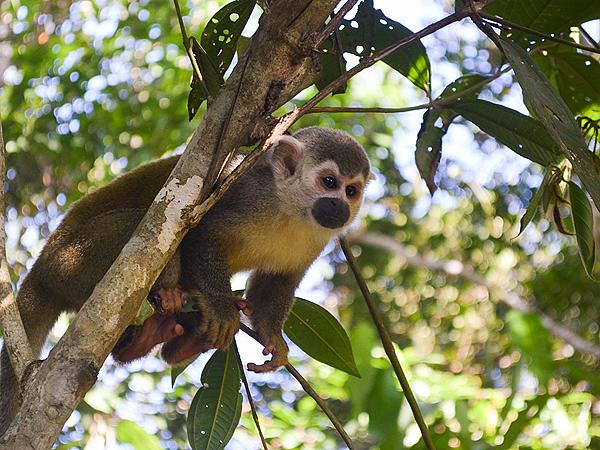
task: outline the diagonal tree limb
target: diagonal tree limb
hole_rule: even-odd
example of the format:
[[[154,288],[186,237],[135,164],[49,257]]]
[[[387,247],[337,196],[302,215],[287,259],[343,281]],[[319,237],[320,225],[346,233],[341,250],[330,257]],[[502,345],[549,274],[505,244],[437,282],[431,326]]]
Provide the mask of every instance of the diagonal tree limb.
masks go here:
[[[132,320],[149,288],[177,247],[201,201],[200,192],[211,160],[220,166],[230,150],[251,139],[253,125],[268,122],[264,104],[273,83],[284,84],[278,95],[271,103],[276,108],[315,81],[318,71],[310,54],[303,54],[288,42],[295,36],[318,29],[336,5],[337,0],[314,0],[310,1],[282,0],[273,5],[272,13],[264,17],[251,43],[253,50],[245,75],[246,84],[230,117],[230,125],[222,143],[218,142],[219,132],[230,111],[241,75],[240,64],[236,68],[211,105],[170,177],[130,240],[80,311],[63,337],[40,368],[24,395],[23,406],[8,432],[0,440],[0,449],[47,449],[53,445],[65,421],[95,381],[100,367],[121,333]],[[289,39],[282,38],[282,33],[289,33]]]

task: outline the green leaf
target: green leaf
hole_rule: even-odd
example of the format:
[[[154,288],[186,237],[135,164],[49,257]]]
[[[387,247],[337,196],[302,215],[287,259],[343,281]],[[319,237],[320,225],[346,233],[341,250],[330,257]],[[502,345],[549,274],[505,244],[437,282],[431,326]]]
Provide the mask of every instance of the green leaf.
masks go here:
[[[116,427],[116,434],[117,440],[121,443],[131,445],[136,450],[161,450],[162,446],[158,437],[155,435],[150,434],[135,422],[127,420],[120,420]]]
[[[202,46],[194,37],[190,37],[190,42],[194,58],[202,76],[202,80],[200,80],[196,72],[193,72],[191,84],[191,90],[188,97],[188,116],[191,121],[204,101],[208,98],[207,94],[212,96],[216,95],[223,83],[223,78],[215,64],[211,60]]]
[[[525,229],[532,220],[533,220],[540,208],[540,203],[546,194],[546,189],[553,186],[556,182],[560,180],[560,171],[556,170],[552,165],[545,174],[540,186],[531,200],[523,216],[520,221],[520,228],[519,232],[515,238],[519,236]]]
[[[463,91],[470,88],[488,78],[477,74],[468,74],[458,78],[447,86],[438,97],[436,101],[456,95]],[[442,119],[446,128],[448,127],[457,115],[455,112],[450,109],[439,109],[439,115]],[[482,87],[456,99],[450,103],[445,103],[445,107],[463,99],[476,98]]]
[[[237,0],[227,4],[213,15],[206,26],[202,34],[201,41],[201,45],[221,76],[223,76],[231,63],[237,46],[237,42],[254,8],[255,4],[255,0]]]
[[[542,324],[538,315],[534,314],[525,314],[515,310],[512,310],[507,313],[505,320],[509,327],[512,342],[514,346],[520,349],[528,364],[529,370],[539,379],[541,384],[545,386],[554,370],[552,356],[552,347],[549,334],[547,330]]]
[[[134,320],[132,325],[142,325],[145,321],[147,319],[155,313],[154,307],[150,303],[146,297],[142,302]]]
[[[171,381],[172,387],[174,387],[176,382],[176,380],[180,374],[184,372],[185,370],[195,359],[194,360],[190,360],[181,365],[176,366],[172,366],[170,369],[171,375]]]
[[[205,84],[210,95],[213,96],[217,94],[224,81],[223,82],[223,77],[218,68],[218,61],[213,61],[207,53],[205,48],[192,36],[190,40],[192,48],[196,61],[197,62]]]
[[[511,448],[523,430],[537,418],[546,404],[550,397],[546,394],[537,395],[537,396],[530,400],[525,402],[525,406],[518,414],[516,419],[512,422],[504,435],[504,439],[502,443],[502,448]]]
[[[503,0],[494,2],[484,8],[485,12],[497,15],[506,19],[537,31],[556,34],[562,31],[568,31],[570,26],[575,26],[587,21],[600,17],[600,2],[585,0]],[[532,36],[522,32],[514,31],[511,36],[513,40],[518,42],[522,45],[531,46],[531,42],[541,42],[540,38]]]
[[[360,377],[354,358],[350,342],[346,332],[334,316],[322,307],[304,299],[297,298],[284,326],[284,331],[291,340],[310,356],[323,363],[355,376]]]
[[[241,416],[242,396],[240,392],[240,374],[238,365],[233,351],[230,347],[227,351],[217,350],[206,364],[201,377],[203,386],[196,394],[190,406],[187,421],[187,430],[189,443],[193,450],[222,450],[231,438]]]
[[[538,52],[533,58],[548,77],[570,109],[573,114],[585,115],[594,119],[600,118],[600,63],[595,59],[587,55],[570,51],[560,50],[553,47],[543,52]]]
[[[379,10],[374,9],[372,0],[365,0],[359,6],[355,18],[351,20],[344,20],[340,27],[339,35],[344,51],[349,52],[363,58],[368,56],[414,33],[411,30],[387,17]],[[430,93],[430,63],[425,48],[422,43],[418,40],[402,48],[383,59],[385,63],[405,76],[414,84],[426,92]]]
[[[593,269],[595,261],[595,246],[593,228],[593,219],[592,208],[584,191],[573,182],[569,182],[569,195],[571,204],[571,208],[579,252],[585,269],[587,274],[591,279],[596,279],[593,275]]]
[[[559,145],[559,149],[570,161],[576,174],[577,174],[594,201],[597,207],[600,207],[600,184],[598,180],[600,172],[600,159],[588,149],[583,136],[571,112],[549,81],[527,52],[514,43],[504,39],[498,39],[503,51],[514,70],[516,78],[523,90],[524,101],[530,110],[534,112],[555,142]]]
[[[434,178],[441,158],[442,144],[442,138],[447,130],[435,126],[435,122],[439,117],[435,111],[427,110],[424,114],[422,124],[417,136],[415,155],[416,162],[420,175],[424,179],[432,196],[437,188]]]
[[[547,166],[563,158],[557,147],[558,146],[546,131],[539,121],[509,108],[483,100],[477,99],[473,100],[462,100],[448,107],[476,125],[483,131],[518,154],[539,164]]]
[[[328,39],[323,47],[321,72],[320,77],[315,84],[318,89],[321,90],[340,76],[346,70],[346,62],[343,56],[339,54],[334,41],[337,37],[333,36]],[[344,93],[346,90],[347,83],[344,83],[333,91],[332,95]]]

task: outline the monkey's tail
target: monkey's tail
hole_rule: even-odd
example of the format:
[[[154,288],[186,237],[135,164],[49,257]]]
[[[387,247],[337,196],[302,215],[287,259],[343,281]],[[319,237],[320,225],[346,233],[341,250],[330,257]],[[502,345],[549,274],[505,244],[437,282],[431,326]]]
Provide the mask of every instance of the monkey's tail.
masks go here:
[[[25,279],[17,296],[17,302],[22,320],[26,331],[34,358],[38,357],[45,339],[61,312],[52,308],[52,302],[44,301],[42,296],[31,286],[27,279]],[[12,367],[6,347],[4,344],[0,353],[0,437],[4,434],[11,423],[18,409],[20,400],[19,384]]]

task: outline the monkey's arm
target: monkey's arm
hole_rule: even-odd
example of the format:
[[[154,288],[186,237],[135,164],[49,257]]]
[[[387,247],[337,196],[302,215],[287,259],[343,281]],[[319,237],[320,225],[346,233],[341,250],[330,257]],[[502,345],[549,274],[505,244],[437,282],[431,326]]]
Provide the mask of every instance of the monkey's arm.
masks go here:
[[[283,325],[288,316],[294,301],[294,291],[304,274],[304,270],[292,273],[276,274],[255,270],[250,277],[246,289],[246,298],[252,311],[251,320],[254,329],[259,335],[264,346],[263,355],[271,354],[272,358],[261,365],[250,363],[248,369],[257,372],[273,371],[287,363],[288,348],[282,336]]]
[[[229,281],[230,275],[223,252],[219,247],[218,240],[201,226],[190,231],[180,246],[181,256],[181,286],[191,300],[195,301],[197,312],[178,314],[177,320],[184,328],[184,334],[169,341],[163,347],[162,356],[169,364],[178,364],[191,358],[202,352],[215,348],[225,349],[229,346],[239,328],[239,310],[246,307],[244,300],[233,295]]]

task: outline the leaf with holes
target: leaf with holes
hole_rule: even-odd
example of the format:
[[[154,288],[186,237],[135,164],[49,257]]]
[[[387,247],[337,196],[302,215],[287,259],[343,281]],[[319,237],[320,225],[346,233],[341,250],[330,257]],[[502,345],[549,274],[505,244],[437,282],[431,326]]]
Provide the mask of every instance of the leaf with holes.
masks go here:
[[[199,109],[201,105],[208,97],[208,95],[215,96],[223,83],[223,78],[199,42],[194,37],[190,37],[190,41],[195,60],[202,76],[202,81],[194,70],[193,73],[190,92],[188,96],[188,115],[190,122]]]
[[[413,34],[411,30],[385,16],[381,11],[373,8],[373,0],[365,0],[359,6],[355,18],[351,20],[344,20],[340,26],[339,36],[344,51],[352,53],[362,58],[366,57]],[[419,41],[415,41],[383,59],[385,63],[405,76],[414,84],[426,92],[430,93],[430,64],[424,45]]]
[[[468,74],[458,78],[447,86],[438,97],[436,101],[457,95],[466,90],[472,88],[486,79],[484,76],[476,74]],[[455,102],[463,99],[476,98],[483,87],[482,85],[481,87],[473,91],[469,92],[463,96],[459,97],[453,101],[444,105],[444,109],[439,109],[439,115],[442,119],[446,128],[448,127],[457,115],[455,112],[450,109],[445,108]]]
[[[569,107],[572,113],[588,116],[593,119],[600,119],[600,72],[600,63],[593,57],[572,51],[558,50],[554,48],[550,48],[534,55],[534,59],[541,69],[551,81]]]
[[[600,207],[600,184],[597,179],[600,172],[600,159],[588,149],[583,136],[570,110],[547,78],[524,49],[507,39],[500,39],[499,42],[506,57],[513,68],[517,80],[522,87],[524,100],[530,110],[534,112],[555,142],[563,155],[569,159],[575,172],[592,198],[597,207]]]
[[[322,48],[322,64],[320,76],[315,84],[318,89],[321,90],[340,76],[346,70],[346,62],[342,54],[340,54],[338,46],[336,44],[337,36],[331,36],[325,43]],[[332,95],[344,93],[346,90],[347,83],[344,83],[332,92]]]
[[[214,14],[206,26],[202,34],[201,40],[201,44],[208,56],[215,66],[219,74],[223,76],[231,63],[236,50],[238,40],[254,8],[255,4],[255,0],[236,0],[226,5]]]
[[[537,31],[556,34],[562,32],[568,32],[570,26],[575,26],[592,19],[600,18],[600,2],[587,0],[504,0],[494,2],[484,8],[484,12],[496,15],[508,20]],[[541,43],[541,39],[516,30],[511,35],[511,39],[526,47],[530,47],[536,43]]]
[[[448,107],[476,125],[484,132],[492,136],[498,141],[520,155],[543,166],[547,166],[562,159],[558,146],[546,131],[543,125],[537,120],[506,107],[483,100],[462,100]]]
[[[230,347],[227,351],[216,350],[204,368],[201,378],[203,385],[196,394],[190,407],[187,420],[187,432],[190,445],[193,450],[222,450],[231,438],[241,416],[242,396],[240,392],[240,370],[233,351]]]
[[[595,261],[595,247],[593,227],[593,219],[592,208],[584,191],[573,182],[569,182],[569,194],[576,237],[580,255],[587,274],[592,279],[597,280],[593,275],[593,269]]]
[[[304,299],[297,298],[284,326],[284,331],[291,340],[310,356],[323,363],[355,376],[360,377],[354,358],[350,342],[346,332],[334,316],[322,307]]]
[[[422,124],[417,136],[415,155],[416,162],[420,175],[424,179],[432,196],[437,188],[434,178],[441,158],[442,146],[442,138],[448,129],[436,127],[435,123],[439,117],[438,113],[433,110],[427,110],[424,114]]]

